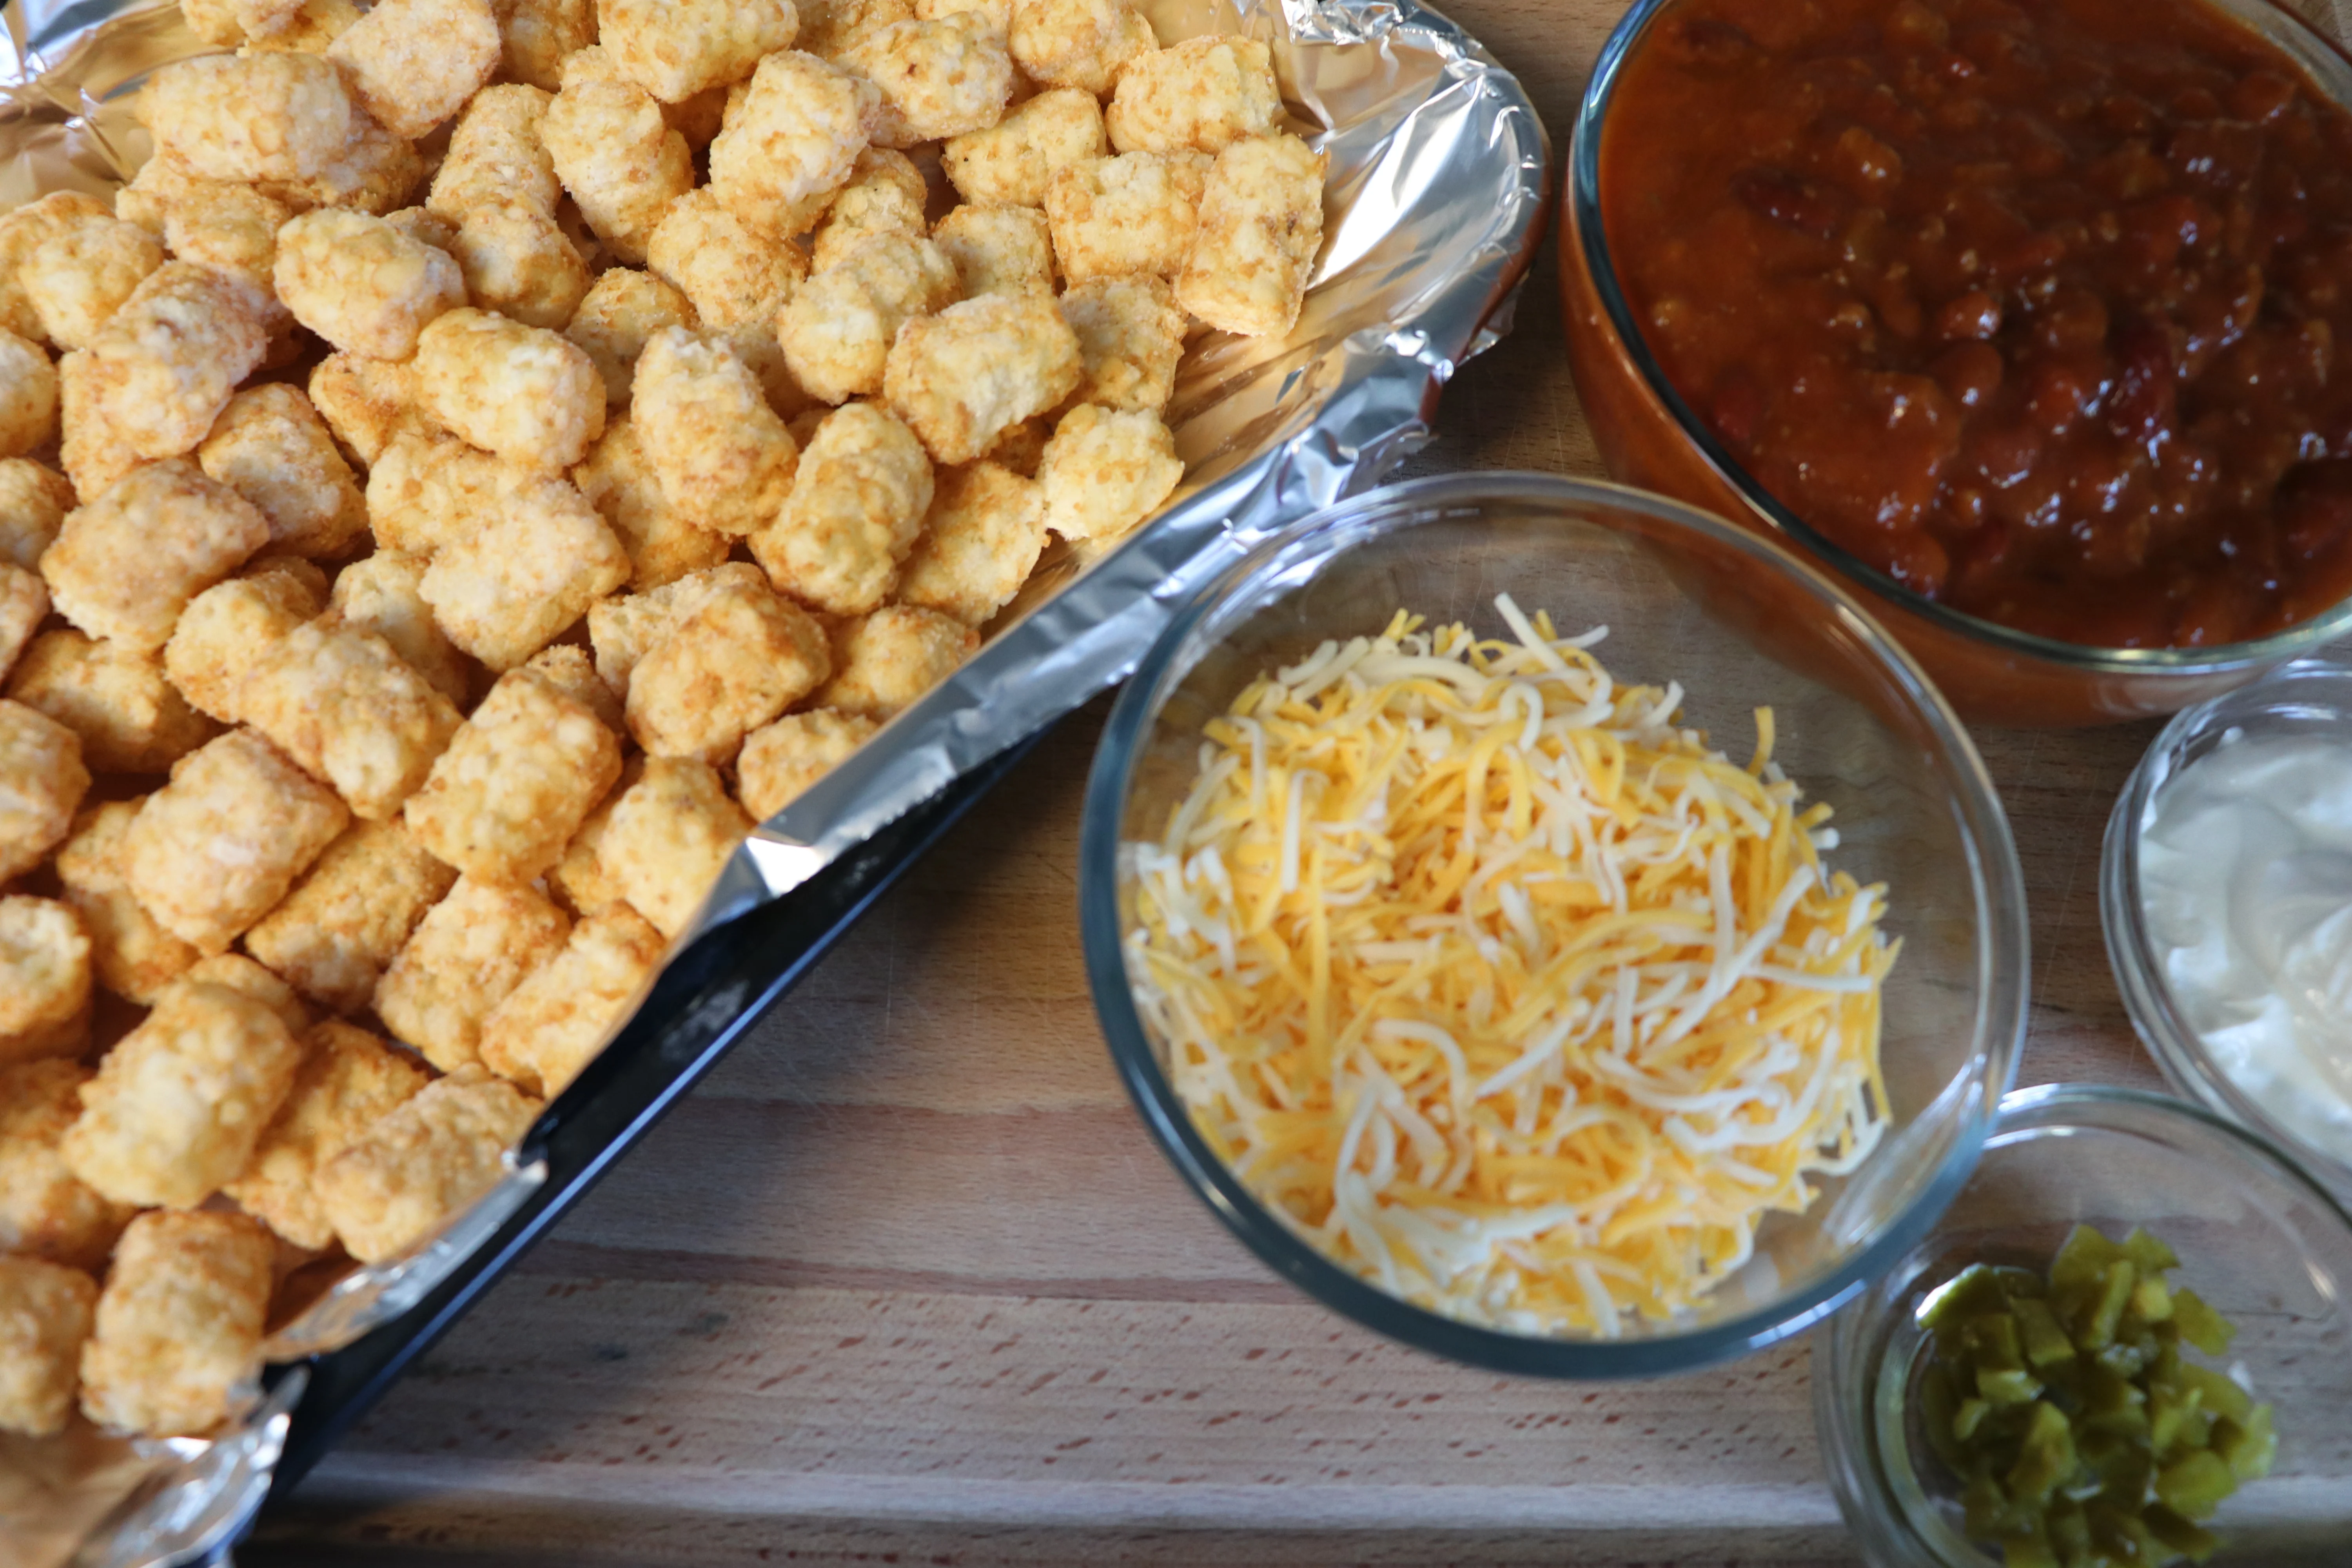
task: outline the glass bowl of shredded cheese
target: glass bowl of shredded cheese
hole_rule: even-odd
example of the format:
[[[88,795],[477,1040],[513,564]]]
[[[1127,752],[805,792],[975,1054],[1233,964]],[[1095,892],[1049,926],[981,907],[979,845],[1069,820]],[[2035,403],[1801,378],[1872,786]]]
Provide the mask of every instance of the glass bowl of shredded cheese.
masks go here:
[[[1089,784],[1081,852],[1081,914],[1093,993],[1114,1058],[1160,1146],[1228,1227],[1268,1264],[1334,1309],[1424,1350],[1505,1370],[1582,1378],[1661,1374],[1741,1354],[1820,1321],[1916,1242],[1969,1176],[2020,1057],[2030,966],[2021,874],[2001,806],[1963,729],[1926,678],[1843,589],[1771,542],[1654,495],[1548,476],[1488,473],[1408,482],[1334,507],[1263,546],[1188,605],[1139,669],[1110,719]]]

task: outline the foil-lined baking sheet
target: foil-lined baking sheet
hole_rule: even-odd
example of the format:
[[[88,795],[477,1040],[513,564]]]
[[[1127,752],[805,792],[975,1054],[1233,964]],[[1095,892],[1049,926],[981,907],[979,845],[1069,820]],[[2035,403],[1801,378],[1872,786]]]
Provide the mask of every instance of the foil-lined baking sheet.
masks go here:
[[[1163,44],[1209,33],[1245,32],[1270,43],[1294,129],[1330,153],[1325,244],[1297,329],[1278,342],[1211,335],[1188,352],[1168,416],[1188,477],[1155,520],[1098,556],[1066,548],[1049,555],[973,658],[753,835],[729,864],[686,942],[796,888],[914,807],[1126,676],[1184,597],[1276,528],[1372,484],[1422,440],[1438,387],[1503,330],[1548,205],[1546,136],[1518,83],[1452,21],[1406,0],[1143,0]],[[305,1382],[299,1369],[254,1392],[245,1421],[210,1442],[109,1440],[82,1425],[54,1441],[0,1438],[0,1563],[14,1568],[131,1568],[202,1559],[231,1540],[258,1505]],[[137,87],[156,65],[205,51],[168,0],[11,0],[0,15],[0,208],[66,187],[104,194],[129,179],[152,145],[131,114]],[[405,1258],[353,1272],[264,1346],[273,1363],[330,1353],[403,1315],[485,1244],[547,1177],[544,1162],[519,1160],[503,1183]]]

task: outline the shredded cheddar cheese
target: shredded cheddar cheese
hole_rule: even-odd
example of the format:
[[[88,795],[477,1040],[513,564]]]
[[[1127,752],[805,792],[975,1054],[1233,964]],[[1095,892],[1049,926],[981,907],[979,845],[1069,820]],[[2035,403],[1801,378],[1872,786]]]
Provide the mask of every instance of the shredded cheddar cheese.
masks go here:
[[[1131,845],[1139,910],[1128,956],[1145,1009],[1170,1045],[1171,1079],[1204,1136],[1262,1200],[1333,1258],[1395,1295],[1456,1318],[1528,1333],[1622,1334],[1631,1315],[1662,1321],[1686,1310],[1749,1258],[1760,1219],[1811,1202],[1810,1176],[1851,1171],[1885,1128],[1878,1058],[1880,985],[1897,952],[1876,929],[1885,892],[1821,866],[1836,836],[1772,762],[1772,711],[1759,709],[1757,754],[1743,769],[1676,724],[1681,689],[1619,688],[1588,651],[1606,628],[1566,639],[1503,596],[1496,603],[1517,642],[1485,640],[1400,612],[1381,636],[1333,644],[1249,687],[1205,731],[1199,779],[1158,844]]]

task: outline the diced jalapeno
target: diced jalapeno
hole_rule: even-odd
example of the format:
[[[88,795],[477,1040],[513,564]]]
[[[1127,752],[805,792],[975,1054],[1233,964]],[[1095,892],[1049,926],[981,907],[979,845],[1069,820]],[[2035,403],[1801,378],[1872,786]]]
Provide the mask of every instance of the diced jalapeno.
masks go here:
[[[1958,1482],[1969,1534],[1999,1547],[2006,1568],[2151,1568],[2207,1559],[2219,1543],[2201,1524],[2238,1486],[2268,1474],[2278,1446],[2272,1412],[2221,1371],[2185,1359],[2183,1345],[2213,1356],[2227,1351],[2234,1331],[2206,1301],[2165,1279],[2179,1259],[2166,1242],[2137,1228],[2119,1245],[2087,1226],[2074,1228],[2043,1278],[2018,1268],[1971,1266],[1929,1297],[1918,1316],[1934,1349],[1920,1384],[1921,1417],[1934,1452]]]

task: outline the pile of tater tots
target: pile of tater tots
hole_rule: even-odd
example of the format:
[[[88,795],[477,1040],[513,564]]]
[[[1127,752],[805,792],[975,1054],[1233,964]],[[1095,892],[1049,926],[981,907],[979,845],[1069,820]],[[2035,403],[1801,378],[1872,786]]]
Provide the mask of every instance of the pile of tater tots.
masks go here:
[[[970,654],[1055,538],[1098,546],[1139,525],[1182,478],[1163,415],[1188,335],[1288,331],[1321,239],[1324,158],[1285,130],[1267,47],[1229,36],[1162,47],[1129,0],[183,0],[187,25],[220,51],[159,69],[140,101],[155,152],[111,204],[69,192],[0,216],[0,1430],[54,1433],[73,1411],[128,1434],[203,1435],[236,1415],[265,1333],[341,1262],[396,1257],[494,1183],[505,1151],[581,1067],[690,918],[735,844]]]

